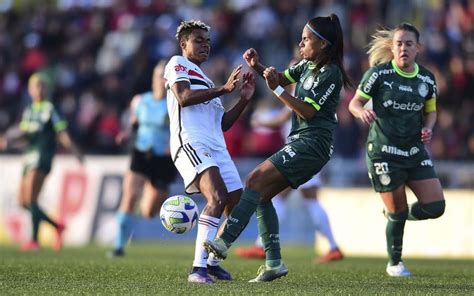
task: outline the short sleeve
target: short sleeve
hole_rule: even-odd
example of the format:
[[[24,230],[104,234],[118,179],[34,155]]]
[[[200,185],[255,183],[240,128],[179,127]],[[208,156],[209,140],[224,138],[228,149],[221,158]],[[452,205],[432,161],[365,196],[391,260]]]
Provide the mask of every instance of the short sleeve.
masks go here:
[[[59,132],[65,130],[67,127],[67,121],[62,118],[62,117],[57,111],[54,107],[52,107],[51,114],[51,119],[55,132]]]
[[[173,56],[168,63],[165,68],[165,72],[164,77],[166,80],[166,86],[169,90],[175,83],[181,81],[185,81],[190,82],[188,71],[188,65],[187,61],[184,57],[180,56]]]
[[[357,94],[358,94],[362,97],[368,100],[372,99],[375,95],[378,89],[379,79],[380,81],[379,76],[375,67],[373,67],[368,70],[364,75],[359,85],[358,84]]]
[[[433,84],[429,87],[429,91],[426,97],[424,109],[424,112],[428,113],[435,112],[436,112],[436,108],[437,94],[437,87],[436,82],[434,77],[432,77]],[[425,84],[420,84],[419,88],[420,88]]]
[[[143,95],[139,94],[141,95],[135,95],[132,100],[130,104],[130,108],[131,112],[134,116],[138,117],[139,111],[139,109],[142,104],[143,99],[142,98]]]
[[[22,132],[26,132],[28,129],[29,123],[29,119],[31,116],[31,110],[32,109],[29,108],[25,109],[22,115],[22,118],[20,122],[19,127]]]
[[[301,61],[293,65],[289,68],[284,71],[283,74],[291,83],[296,83],[300,78],[305,69],[305,66],[307,62],[307,60],[301,60]]]

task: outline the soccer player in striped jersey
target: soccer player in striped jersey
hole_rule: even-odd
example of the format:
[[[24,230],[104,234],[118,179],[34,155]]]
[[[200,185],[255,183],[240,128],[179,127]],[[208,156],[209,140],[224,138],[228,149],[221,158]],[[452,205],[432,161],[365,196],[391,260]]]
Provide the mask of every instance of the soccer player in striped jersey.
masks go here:
[[[170,119],[170,127],[171,137],[170,141],[171,155],[176,167],[183,178],[187,194],[200,193],[207,199],[207,204],[202,211],[199,218],[193,267],[188,277],[189,282],[205,284],[212,284],[215,278],[223,280],[231,280],[230,274],[218,265],[218,260],[208,255],[203,245],[204,241],[214,239],[219,227],[220,218],[223,212],[229,213],[233,205],[238,202],[242,191],[241,179],[235,166],[231,159],[224,141],[223,131],[229,129],[246,107],[254,92],[255,84],[252,72],[243,74],[243,80],[240,89],[240,98],[234,106],[226,111],[223,106],[219,96],[232,92],[237,87],[238,77],[241,72],[241,66],[235,67],[224,85],[216,86],[201,70],[200,65],[208,59],[210,50],[209,26],[200,21],[183,21],[178,28],[176,36],[183,55],[172,57],[165,68],[165,75],[167,91],[167,102]]]
[[[113,251],[108,253],[108,257],[119,257],[124,256],[125,245],[131,236],[136,219],[133,213],[135,206],[141,196],[141,212],[143,217],[148,218],[154,217],[167,197],[169,184],[174,181],[177,172],[169,154],[169,120],[167,108],[165,84],[163,75],[166,61],[161,61],[154,68],[152,80],[152,90],[135,96],[132,100],[130,105],[131,113],[130,128],[123,131],[117,136],[117,142],[121,143],[130,137],[132,129],[136,129],[131,157],[130,168],[123,181],[123,192],[119,210],[116,217],[117,221],[117,234]]]
[[[265,264],[259,268],[257,277],[249,282],[262,282],[271,281],[286,275],[289,270],[281,259],[278,218],[271,199],[287,187],[297,188],[317,174],[330,159],[333,151],[332,145],[337,122],[336,109],[340,99],[340,92],[343,86],[350,84],[343,67],[343,34],[338,17],[333,14],[327,17],[315,17],[304,25],[299,46],[303,60],[281,73],[277,72],[274,67],[267,67],[260,63],[256,49],[248,49],[244,54],[244,58],[249,66],[265,79],[267,85],[282,102],[293,111],[292,118],[292,128],[286,145],[255,168],[247,177],[245,189],[239,202],[232,211],[227,221],[225,229],[218,239],[205,242],[206,248],[220,258],[225,258],[229,248],[246,226],[251,216],[256,212],[259,230],[265,249],[266,257]],[[295,95],[290,94],[281,87],[296,83]]]
[[[0,149],[5,149],[7,146],[16,142],[21,142],[26,145],[24,156],[24,165],[21,178],[18,199],[21,206],[27,209],[31,212],[32,225],[32,238],[21,246],[23,251],[32,251],[40,249],[38,239],[40,222],[46,221],[56,229],[56,236],[53,242],[53,248],[58,251],[62,248],[62,233],[65,227],[61,221],[55,221],[48,216],[43,210],[38,203],[38,199],[45,180],[51,169],[57,142],[66,148],[72,151],[81,163],[83,162],[83,155],[71,139],[70,135],[67,131],[67,123],[59,114],[52,103],[49,100],[50,91],[47,77],[43,74],[39,73],[35,73],[29,78],[28,85],[28,92],[32,100],[31,104],[27,106],[23,113],[19,128],[20,133],[11,138],[4,138],[0,139]]]
[[[368,52],[371,67],[364,75],[356,93],[349,105],[349,110],[354,116],[370,126],[367,142],[367,165],[371,181],[375,191],[379,193],[384,203],[388,220],[386,227],[386,238],[389,261],[385,270],[390,276],[401,277],[411,276],[411,272],[405,266],[402,260],[403,235],[406,220],[421,220],[439,218],[445,211],[445,202],[441,184],[435,173],[433,165],[424,145],[430,142],[437,115],[436,110],[436,84],[434,76],[429,70],[416,63],[415,59],[420,48],[418,30],[412,25],[404,23],[391,30],[382,30],[375,34]],[[418,201],[410,205],[407,204],[406,187],[412,190]],[[373,109],[363,107],[370,99],[373,104]]]

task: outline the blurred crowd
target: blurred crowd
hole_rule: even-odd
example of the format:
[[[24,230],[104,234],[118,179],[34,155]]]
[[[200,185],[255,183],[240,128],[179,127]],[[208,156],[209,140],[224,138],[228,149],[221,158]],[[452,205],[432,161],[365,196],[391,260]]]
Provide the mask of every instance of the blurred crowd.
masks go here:
[[[431,146],[432,158],[453,160],[474,159],[474,0],[428,0],[424,1],[394,0],[295,0],[291,1],[281,0],[171,0],[167,1],[139,0],[53,0],[45,1],[23,0],[1,0],[0,5],[0,134],[19,121],[22,109],[29,101],[25,86],[29,75],[36,71],[42,71],[48,74],[54,84],[52,100],[69,122],[71,134],[87,153],[124,153],[128,148],[116,144],[114,140],[120,129],[127,124],[128,105],[133,95],[150,89],[153,66],[159,61],[180,53],[175,37],[176,28],[183,19],[201,19],[211,26],[211,57],[202,67],[216,85],[224,84],[233,67],[243,63],[242,54],[249,47],[256,48],[265,64],[274,66],[281,71],[286,68],[300,39],[301,29],[309,18],[336,13],[342,22],[345,38],[345,67],[356,84],[368,67],[366,51],[370,36],[377,28],[394,26],[403,20],[414,24],[421,31],[423,48],[418,61],[435,73],[438,86],[438,121]],[[274,116],[282,106],[259,78],[255,101],[245,114],[226,135],[229,149],[234,156],[263,156],[273,152],[283,144],[282,130],[255,127],[251,124],[253,116]],[[348,114],[347,105],[355,90],[346,90],[338,111],[339,124],[334,152],[342,158],[359,159],[363,154],[366,128]],[[225,103],[232,104],[232,95],[224,98]]]

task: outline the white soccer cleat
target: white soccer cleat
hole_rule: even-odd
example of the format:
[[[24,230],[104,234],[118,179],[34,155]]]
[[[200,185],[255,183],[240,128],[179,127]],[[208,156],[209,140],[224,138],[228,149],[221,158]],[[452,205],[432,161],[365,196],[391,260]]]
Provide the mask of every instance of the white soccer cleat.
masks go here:
[[[404,265],[402,261],[401,261],[396,265],[391,266],[389,262],[387,265],[386,271],[389,276],[396,277],[408,277],[412,276],[412,274]]]
[[[282,261],[279,266],[275,267],[269,267],[265,265],[260,266],[258,270],[258,274],[256,278],[248,281],[252,283],[257,282],[268,282],[286,276],[288,273],[288,268]]]

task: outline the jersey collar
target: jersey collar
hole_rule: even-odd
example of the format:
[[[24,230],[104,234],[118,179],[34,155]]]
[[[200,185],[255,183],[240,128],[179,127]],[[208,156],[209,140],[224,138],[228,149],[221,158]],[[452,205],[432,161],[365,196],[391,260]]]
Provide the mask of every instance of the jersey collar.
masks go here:
[[[45,101],[42,101],[38,102],[33,102],[32,105],[32,110],[35,112],[39,112],[43,110],[46,104],[46,102]]]
[[[396,63],[395,60],[392,60],[391,63],[395,71],[401,76],[407,78],[411,78],[415,77],[418,73],[419,71],[419,67],[417,63],[415,63],[414,68],[415,68],[413,72],[406,72],[400,69]]]

